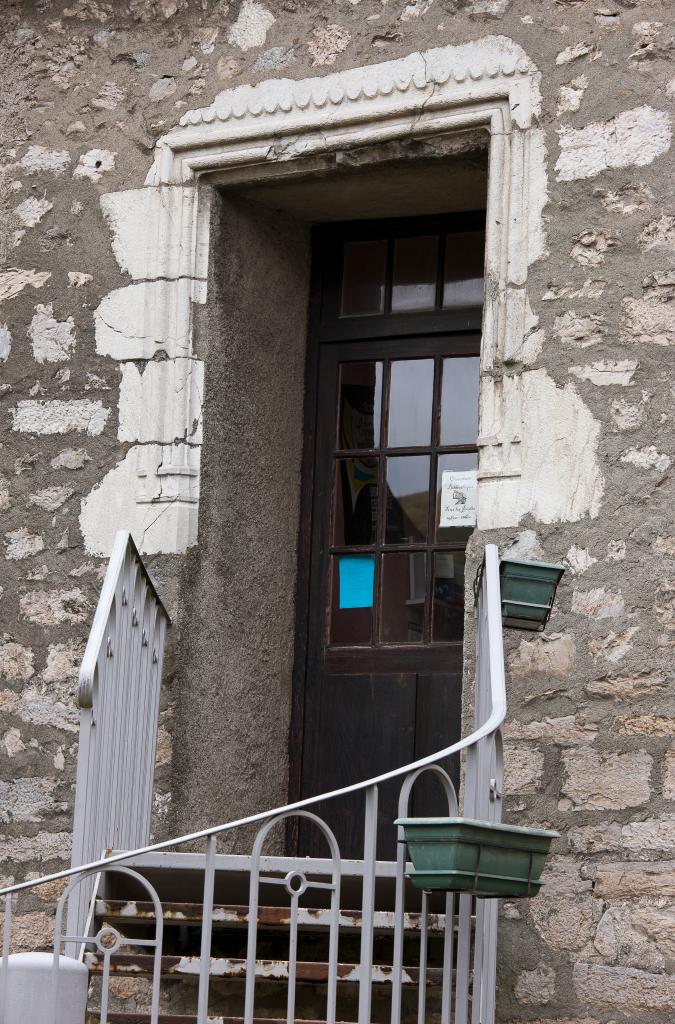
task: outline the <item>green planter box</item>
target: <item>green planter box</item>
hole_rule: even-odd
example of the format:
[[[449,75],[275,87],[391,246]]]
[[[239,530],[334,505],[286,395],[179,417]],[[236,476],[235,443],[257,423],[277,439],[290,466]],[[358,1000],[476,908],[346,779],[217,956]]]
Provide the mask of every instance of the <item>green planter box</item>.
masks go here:
[[[413,867],[408,876],[415,887],[427,890],[455,891],[486,898],[495,897],[535,897],[541,886],[541,874],[552,840],[560,837],[557,832],[452,817],[448,818],[400,818],[395,824],[402,826]]]
[[[550,616],[557,586],[564,572],[563,565],[519,560],[503,559],[500,563],[502,618],[503,625],[507,627],[539,631],[543,630]]]

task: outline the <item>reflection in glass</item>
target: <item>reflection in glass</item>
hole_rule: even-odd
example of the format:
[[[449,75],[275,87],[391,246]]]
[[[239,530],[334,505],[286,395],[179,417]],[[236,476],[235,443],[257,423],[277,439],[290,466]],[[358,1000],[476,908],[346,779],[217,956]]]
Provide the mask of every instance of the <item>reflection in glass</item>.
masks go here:
[[[477,453],[468,454],[447,454],[438,456],[436,487],[436,511],[435,515],[436,531],[436,541],[464,543],[469,538],[476,524],[475,502],[476,498],[477,464]]]
[[[388,425],[388,447],[394,447],[430,445],[433,399],[434,359],[397,360],[391,364],[390,394]]]
[[[336,645],[352,645],[369,643],[372,635],[374,555],[350,556],[334,555],[331,559],[331,599],[329,633],[329,643]]]
[[[380,634],[381,641],[397,643],[417,643],[423,640],[426,581],[426,554],[422,552],[407,553],[408,552],[383,554],[382,559],[382,606]]]
[[[333,544],[337,546],[350,545],[367,545],[375,542],[377,518],[377,498],[378,492],[377,473],[378,461],[376,456],[368,458],[348,458],[336,460],[335,495],[333,521]]]
[[[429,498],[429,455],[420,456],[404,456],[387,459],[387,498],[385,543],[412,543],[416,541],[426,541],[428,526]]]
[[[338,445],[341,449],[368,449],[379,446],[382,390],[382,362],[349,362],[340,364],[340,383]]]
[[[441,445],[450,445],[475,444],[478,436],[478,415],[479,369],[480,357],[444,358],[443,363],[441,407],[440,440]]]
[[[457,641],[462,639],[464,620],[464,582],[465,554],[462,550],[451,552],[438,552],[434,553],[432,620],[432,642]]]
[[[384,309],[384,300],[387,244],[386,240],[347,242],[344,246],[340,311],[342,316],[367,315],[382,313]]]
[[[444,274],[443,307],[466,306],[479,306],[483,303],[485,231],[478,231],[451,233],[446,236]]]
[[[425,236],[423,237],[400,238],[395,241],[391,308],[393,312],[434,309],[436,300],[436,285],[438,269],[438,236]]]

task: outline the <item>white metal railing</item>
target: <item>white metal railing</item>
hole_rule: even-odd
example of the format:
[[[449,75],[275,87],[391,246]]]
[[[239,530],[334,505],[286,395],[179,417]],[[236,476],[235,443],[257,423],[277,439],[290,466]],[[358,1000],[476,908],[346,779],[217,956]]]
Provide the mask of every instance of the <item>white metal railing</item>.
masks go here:
[[[125,869],[125,862],[139,863],[145,855],[186,846],[202,839],[207,847],[200,861],[203,878],[201,953],[197,962],[183,965],[184,973],[198,974],[197,1022],[205,1024],[208,1016],[218,835],[253,825],[259,825],[251,857],[246,859],[249,880],[247,955],[240,963],[240,976],[245,978],[244,1023],[252,1024],[256,1005],[256,978],[269,962],[258,959],[258,894],[261,884],[285,889],[290,901],[288,959],[275,965],[273,977],[285,981],[287,992],[286,1019],[292,1024],[296,1019],[296,990],[300,978],[297,945],[300,900],[306,891],[325,890],[329,895],[329,909],[323,918],[329,937],[326,971],[326,1022],[336,1021],[336,994],[342,968],[338,960],[341,875],[344,867],[334,834],[310,808],[321,802],[361,792],[364,800],[364,850],[358,867],[362,878],[360,921],[360,959],[355,971],[359,989],[358,1024],[370,1024],[373,978],[373,940],[376,912],[377,848],[377,808],[380,785],[400,778],[399,815],[405,817],[413,785],[422,774],[431,772],[441,781],[449,814],[457,813],[457,794],[442,762],[451,755],[466,752],[463,810],[466,817],[500,821],[503,772],[501,728],[506,712],[498,549],[488,544],[476,602],[476,636],[475,729],[470,735],[439,752],[372,779],[201,831],[105,857],[1,890],[6,905],[1,983],[7,976],[13,895],[66,877],[73,879],[58,904],[54,945],[53,984],[58,985],[59,951],[70,942],[96,947],[88,961],[103,966],[99,1021],[106,1024],[110,962],[119,946],[145,945],[153,950],[151,1024],[157,1024],[159,1011],[162,917],[157,893],[144,877],[141,883],[155,908],[155,939],[131,939],[109,926],[94,937],[85,929],[62,932],[63,909],[77,887],[93,886],[97,877]],[[447,894],[444,905],[441,1024],[494,1024],[497,934],[497,900],[473,900],[470,895]],[[417,986],[417,1021],[424,1024],[427,1006],[429,894],[420,892],[420,959],[412,970],[403,963],[404,939],[409,918],[406,908],[406,852],[400,841],[394,871],[395,885],[393,956],[385,975],[391,987],[391,1024],[401,1024],[402,986]],[[304,817],[324,834],[328,859],[291,858],[292,867],[284,873],[272,858],[262,858],[263,843],[273,828],[294,816]],[[0,990],[0,1021],[4,1019]],[[57,1012],[54,998],[54,1024]]]
[[[128,530],[117,533],[79,674],[78,689],[80,721],[71,867],[75,868],[96,860],[109,850],[137,848],[149,842],[155,758],[165,636],[169,620]],[[95,885],[93,878],[76,889],[68,907],[68,930],[73,933],[83,933]]]

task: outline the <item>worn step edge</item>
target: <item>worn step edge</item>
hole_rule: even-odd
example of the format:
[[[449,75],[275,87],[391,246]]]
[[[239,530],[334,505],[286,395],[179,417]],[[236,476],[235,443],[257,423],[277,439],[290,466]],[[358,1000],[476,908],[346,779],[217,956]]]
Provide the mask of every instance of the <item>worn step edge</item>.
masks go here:
[[[150,954],[112,954],[110,958],[110,975],[125,976],[152,975],[154,957]],[[200,957],[162,956],[161,961],[161,977],[198,978],[200,970]],[[224,978],[246,978],[246,960],[242,958],[224,958],[212,957],[210,961],[210,976]],[[297,982],[326,983],[328,978],[328,964],[323,962],[298,961],[296,967]],[[279,981],[288,980],[288,962],[283,960],[256,960],[256,977],[262,980]],[[338,981],[342,983],[358,983],[360,979],[360,965],[339,963],[337,967]],[[373,965],[371,969],[372,984],[391,984],[394,969],[389,965]],[[85,954],[85,962],[93,974],[103,973],[104,957],[90,952]],[[402,967],[402,985],[417,985],[419,981],[419,969],[414,967]],[[427,985],[436,986],[442,984],[442,968],[427,968]]]
[[[140,923],[155,920],[154,905],[148,901],[111,900],[97,899],[96,904],[96,917]],[[162,905],[164,923],[176,925],[201,922],[203,907],[197,903],[167,902]],[[247,925],[249,918],[247,905],[214,904],[212,920],[214,927],[238,927]],[[290,923],[290,907],[259,907],[258,916],[259,925],[272,928],[288,927]],[[298,925],[305,928],[326,927],[330,924],[330,909],[301,907],[298,910]],[[362,912],[358,910],[340,910],[339,925],[344,929],[361,929]],[[380,931],[393,931],[395,924],[395,913],[387,911],[374,911],[374,928]],[[406,913],[404,917],[404,930],[409,931],[420,931],[422,916],[418,913]],[[445,926],[445,915],[432,913],[428,917],[428,931],[442,933]]]

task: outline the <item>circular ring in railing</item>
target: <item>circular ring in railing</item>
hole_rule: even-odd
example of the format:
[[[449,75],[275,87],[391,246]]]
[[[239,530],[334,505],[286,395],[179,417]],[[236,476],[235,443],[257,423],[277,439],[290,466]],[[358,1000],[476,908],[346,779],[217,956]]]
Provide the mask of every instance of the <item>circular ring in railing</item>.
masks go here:
[[[287,873],[284,879],[285,886],[289,894],[299,896],[304,893],[308,886],[306,876],[301,872],[292,870]]]
[[[99,931],[94,940],[101,953],[115,953],[122,943],[122,935],[118,930],[108,925],[104,925]]]

